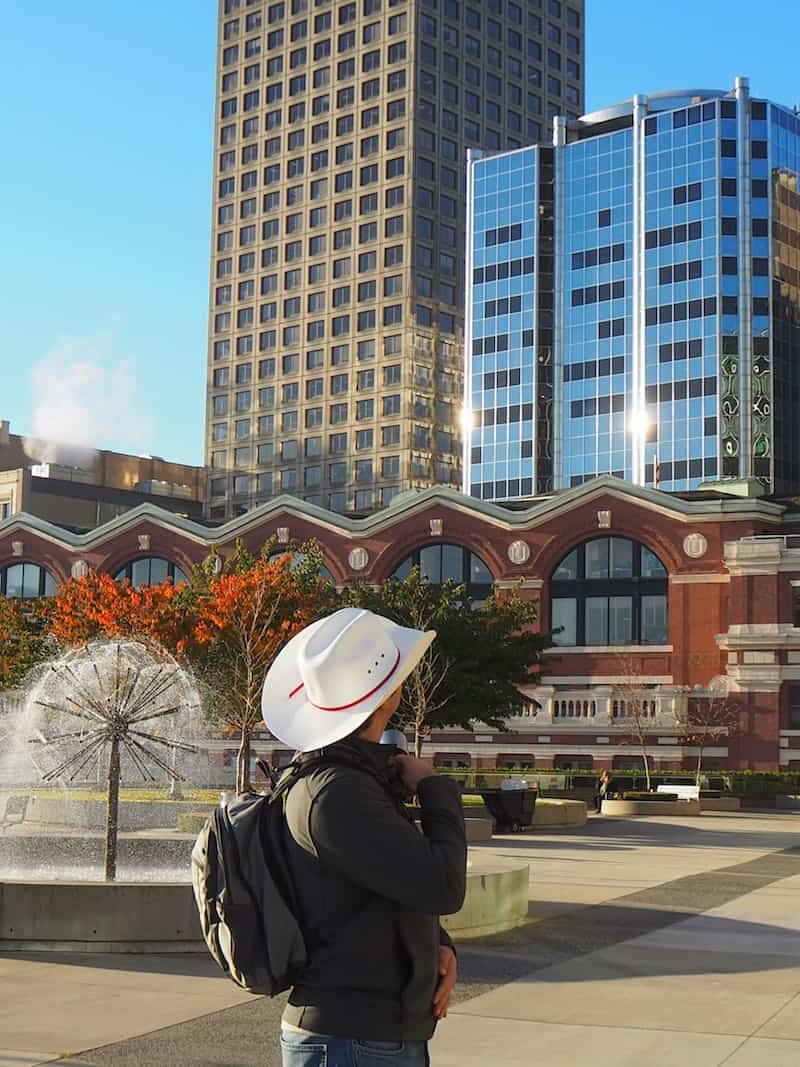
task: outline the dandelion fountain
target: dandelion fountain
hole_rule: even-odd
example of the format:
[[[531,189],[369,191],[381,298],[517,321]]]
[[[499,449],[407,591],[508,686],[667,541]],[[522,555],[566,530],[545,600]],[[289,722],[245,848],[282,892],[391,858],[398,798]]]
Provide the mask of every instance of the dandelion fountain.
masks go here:
[[[153,944],[163,950],[174,939],[196,938],[189,880],[191,840],[176,831],[178,783],[184,778],[182,763],[191,760],[200,728],[200,700],[193,678],[173,657],[149,642],[121,639],[90,642],[39,668],[17,710],[2,720],[5,743],[0,758],[0,813],[21,812],[21,818],[6,818],[0,837],[0,948],[43,946],[73,948],[101,943],[111,946]],[[152,788],[138,803],[121,799],[120,782],[127,786],[133,781]],[[151,790],[155,785],[163,787],[163,800]],[[105,799],[97,788],[103,778]]]

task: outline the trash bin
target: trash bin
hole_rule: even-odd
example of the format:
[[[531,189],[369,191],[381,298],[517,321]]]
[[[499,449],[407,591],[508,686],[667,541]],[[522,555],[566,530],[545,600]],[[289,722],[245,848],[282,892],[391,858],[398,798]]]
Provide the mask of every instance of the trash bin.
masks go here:
[[[486,789],[478,791],[495,823],[497,833],[517,832],[532,825],[537,793],[535,789]]]

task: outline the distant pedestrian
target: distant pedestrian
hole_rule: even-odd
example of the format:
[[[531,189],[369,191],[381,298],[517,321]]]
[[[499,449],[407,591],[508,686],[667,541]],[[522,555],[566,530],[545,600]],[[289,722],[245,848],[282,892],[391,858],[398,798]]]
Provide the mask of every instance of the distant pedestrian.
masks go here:
[[[607,769],[602,771],[598,783],[597,791],[595,795],[595,813],[601,813],[602,809],[602,803],[609,793],[612,782],[611,774]]]

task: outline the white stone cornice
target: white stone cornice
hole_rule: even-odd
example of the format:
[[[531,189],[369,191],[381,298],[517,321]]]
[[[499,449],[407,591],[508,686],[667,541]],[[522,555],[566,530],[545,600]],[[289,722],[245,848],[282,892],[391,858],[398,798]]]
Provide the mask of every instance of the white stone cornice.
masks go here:
[[[709,572],[703,573],[670,574],[669,579],[670,585],[709,584],[726,584],[730,582],[730,573]]]
[[[715,635],[717,646],[724,650],[760,649],[769,650],[787,649],[800,650],[800,628],[795,627],[790,623],[764,623],[760,624],[732,624],[726,633]]]
[[[512,590],[518,588],[524,590],[541,590],[544,584],[544,580],[540,578],[519,578],[495,579],[494,588],[500,590]]]

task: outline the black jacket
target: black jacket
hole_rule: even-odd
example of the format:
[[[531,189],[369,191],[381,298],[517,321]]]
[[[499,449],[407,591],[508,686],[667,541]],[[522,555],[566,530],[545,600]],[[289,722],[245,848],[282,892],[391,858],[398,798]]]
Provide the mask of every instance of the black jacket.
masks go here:
[[[466,844],[463,814],[457,785],[441,776],[424,779],[419,787],[423,834],[409,819],[401,803],[380,782],[389,778],[390,748],[366,741],[350,740],[327,748],[324,753],[364,761],[365,771],[349,766],[324,766],[311,771],[290,789],[286,803],[286,853],[296,899],[295,906],[310,958],[302,981],[292,989],[284,1018],[289,1024],[318,1033],[361,1040],[428,1040],[436,1027],[431,1004],[438,979],[438,947],[451,942],[439,925],[439,915],[457,912],[463,904],[466,885]]]

